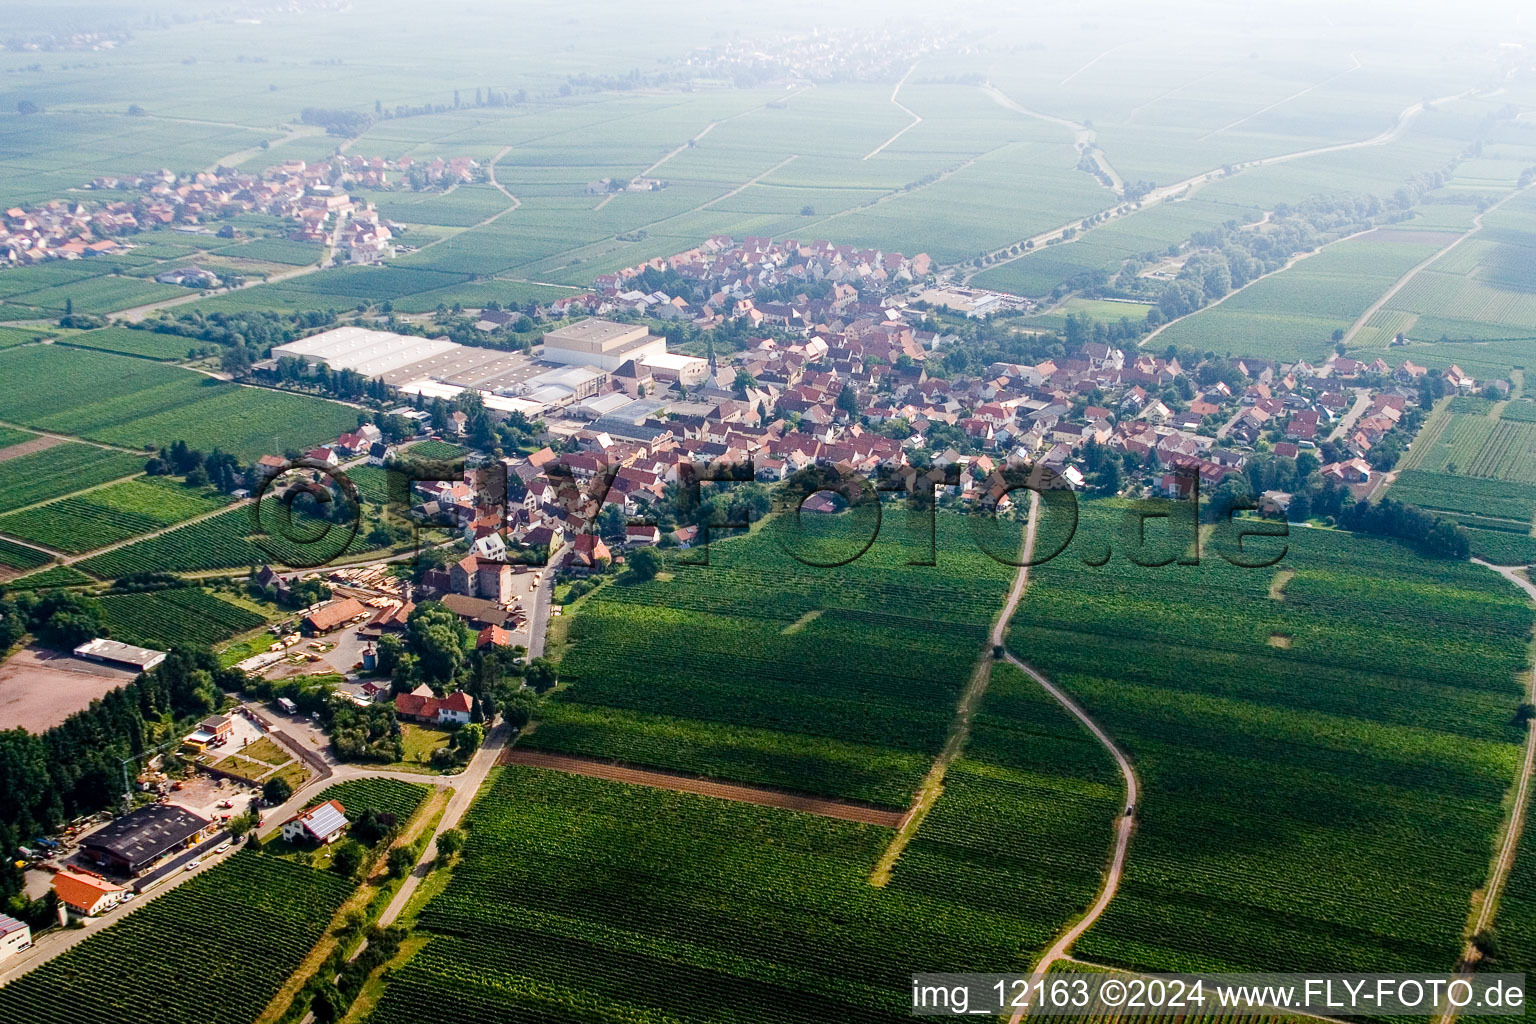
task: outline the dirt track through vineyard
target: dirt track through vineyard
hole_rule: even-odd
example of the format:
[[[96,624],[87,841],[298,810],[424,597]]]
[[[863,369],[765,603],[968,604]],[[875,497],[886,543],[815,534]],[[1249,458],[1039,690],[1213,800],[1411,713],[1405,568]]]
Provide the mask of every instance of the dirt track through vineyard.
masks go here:
[[[512,747],[502,753],[499,763],[507,765],[525,765],[613,781],[797,811],[835,819],[899,829],[907,812],[880,809],[837,800],[737,784],[726,783],[566,755]]]

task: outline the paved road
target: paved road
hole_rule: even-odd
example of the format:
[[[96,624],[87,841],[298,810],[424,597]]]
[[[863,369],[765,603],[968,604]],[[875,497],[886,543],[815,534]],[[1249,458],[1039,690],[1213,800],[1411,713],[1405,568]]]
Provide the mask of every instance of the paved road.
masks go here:
[[[504,720],[494,728],[484,744],[474,756],[464,772],[450,779],[454,792],[447,807],[415,868],[380,917],[379,924],[386,927],[397,919],[421,881],[430,871],[437,856],[437,837],[449,829],[456,828],[467,811],[507,742],[510,732]]]
[[[1366,388],[1356,389],[1356,399],[1354,404],[1348,412],[1335,427],[1328,437],[1328,441],[1335,441],[1348,432],[1354,425],[1370,404],[1370,391]]]

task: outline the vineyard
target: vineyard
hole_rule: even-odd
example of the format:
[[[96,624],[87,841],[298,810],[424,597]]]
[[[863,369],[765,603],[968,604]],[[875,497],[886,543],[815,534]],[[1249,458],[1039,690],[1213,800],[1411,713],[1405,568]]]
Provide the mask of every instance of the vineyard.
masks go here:
[[[1118,555],[1101,569],[1086,566],[1071,553],[1039,569],[1010,631],[1010,647],[1065,687],[1132,754],[1144,786],[1137,836],[1119,892],[1104,915],[1075,945],[1078,956],[1114,965],[1165,970],[1412,970],[1455,962],[1470,896],[1484,881],[1501,802],[1515,772],[1523,734],[1511,723],[1531,635],[1532,611],[1522,594],[1485,569],[1465,563],[1425,560],[1394,544],[1331,532],[1291,529],[1282,566],[1292,575],[1278,599],[1269,590],[1279,568],[1243,570],[1209,556],[1198,566],[1142,570]],[[1119,519],[1112,504],[1085,507],[1075,547],[1101,551]]]
[[[201,589],[195,588],[174,588],[164,590],[105,596],[100,599],[108,626],[114,639],[137,645],[163,649],[174,646],[207,646],[263,625],[266,620],[259,614],[237,606]]]
[[[0,538],[0,566],[24,570],[36,568],[45,564],[52,560],[51,556],[44,552]]]
[[[53,587],[64,587],[95,583],[96,581],[69,566],[58,565],[23,577],[7,581],[4,585],[10,590],[39,589]]]
[[[353,820],[366,810],[392,815],[402,824],[411,816],[431,792],[427,786],[388,778],[364,778],[345,781],[329,787],[311,801],[319,804],[334,799],[339,801]]]
[[[1415,470],[1404,470],[1387,493],[1393,498],[1425,508],[1530,523],[1536,511],[1536,486],[1490,479],[1465,477]]]
[[[7,512],[96,485],[142,472],[145,460],[134,455],[77,443],[65,443],[0,463],[0,512]]]
[[[206,452],[217,446],[249,462],[265,454],[328,440],[356,426],[356,411],[336,403],[293,394],[226,383],[189,370],[119,354],[53,345],[0,351],[0,375],[29,382],[27,389],[12,388],[0,395],[0,419],[129,447],[162,446],[178,439]]]
[[[0,1017],[13,1021],[112,1021],[116,1024],[164,1024],[171,1021],[218,1021],[222,1024],[251,1024],[322,935],[332,917],[352,891],[352,884],[334,874],[321,872],[247,851],[166,893],[118,921],[93,925],[101,930],[73,948],[0,989]]]
[[[283,527],[283,512],[274,498],[264,503],[260,522],[268,530],[264,536],[253,538],[254,525],[251,505],[246,504],[186,526],[81,561],[77,567],[103,580],[138,572],[155,571],[180,572],[234,568],[271,563],[298,566],[320,564],[338,557],[365,552],[366,522],[348,542],[351,526],[302,521],[296,511],[294,526]],[[286,539],[279,531],[285,529],[297,539]],[[322,538],[309,543],[308,538]]]
[[[870,552],[836,570],[803,565],[777,544],[774,522],[750,537],[714,544],[708,567],[679,564],[699,552],[680,554],[670,579],[604,588],[574,615],[561,677],[570,684],[526,742],[541,748],[904,808],[948,732],[958,697],[1006,591],[1013,569],[986,556],[972,541],[964,517],[940,513],[937,522],[937,566],[908,565],[926,558],[927,545],[900,515],[888,515]],[[836,547],[858,530],[850,515],[812,525],[812,541]],[[822,613],[793,632],[787,628],[814,610]],[[1010,556],[1017,550],[1017,528],[1003,547]]]
[[[505,767],[466,819],[468,846],[446,889],[425,907],[417,923],[433,937],[390,981],[372,1024],[421,1024],[465,1020],[590,1021],[675,1019],[732,1022],[867,1022],[907,1020],[911,970],[1016,970],[1092,897],[1118,801],[1112,768],[1063,713],[1020,687],[999,702],[1013,706],[994,723],[1030,748],[999,761],[980,761],[941,798],[932,838],[910,847],[888,887],[872,887],[867,878],[892,833],[877,827],[523,767]]]
[[[68,345],[138,356],[163,361],[178,361],[186,358],[190,349],[201,347],[196,341],[179,335],[122,327],[107,327],[68,337],[65,341]]]
[[[229,500],[210,489],[190,489],[166,478],[145,478],[126,481],[108,487],[0,516],[0,532],[68,553],[86,552],[221,508]]]

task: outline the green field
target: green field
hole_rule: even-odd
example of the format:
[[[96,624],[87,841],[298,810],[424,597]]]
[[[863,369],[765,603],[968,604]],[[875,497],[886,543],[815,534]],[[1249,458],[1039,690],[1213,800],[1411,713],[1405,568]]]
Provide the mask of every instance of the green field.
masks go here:
[[[163,446],[179,439],[206,452],[217,446],[247,461],[264,454],[326,441],[356,426],[356,410],[328,401],[219,381],[195,372],[120,355],[52,345],[0,351],[0,374],[28,382],[28,387],[0,393],[0,419],[126,446]]]
[[[296,505],[293,524],[288,525],[276,499],[266,499],[260,518],[261,534],[257,536],[252,507],[249,503],[191,524],[88,558],[77,564],[79,569],[105,580],[133,573],[156,571],[185,572],[236,568],[270,563],[298,567],[323,564],[340,557],[360,554],[368,550],[365,538],[370,524],[363,522],[354,538],[349,524],[334,525],[308,519]]]
[[[1090,740],[1031,687],[1000,694],[996,739],[1013,738],[1004,757],[965,765],[884,888],[869,885],[870,872],[893,833],[872,826],[517,767],[504,768],[465,821],[470,842],[446,889],[426,906],[417,921],[431,941],[390,979],[374,1024],[416,1024],[443,1019],[434,1008],[451,999],[456,1020],[547,1020],[892,1021],[906,1019],[910,971],[930,968],[989,970],[1027,962],[1061,924],[1092,898],[1118,799],[1109,767]]]
[[[334,799],[339,801],[346,810],[349,819],[354,820],[362,813],[369,810],[394,817],[401,826],[425,800],[431,791],[428,786],[387,778],[367,778],[350,780],[330,786],[313,799],[311,803],[321,803]]]
[[[51,560],[51,556],[44,552],[0,538],[0,566],[13,569],[28,570],[47,564]]]
[[[172,334],[158,333],[153,331],[115,327],[108,327],[71,336],[64,340],[70,345],[138,356],[165,361],[178,361],[186,358],[189,348],[197,347],[194,340]]]
[[[938,515],[938,568],[905,564],[926,555],[926,539],[906,531],[905,516],[888,516],[871,551],[843,569],[824,569],[800,564],[774,542],[786,515],[750,537],[715,545],[707,566],[677,565],[673,579],[603,589],[581,608],[573,621],[561,675],[570,684],[527,742],[534,746],[904,808],[949,731],[956,703],[1011,577],[1010,569],[982,553],[971,541],[964,517]],[[814,542],[835,546],[859,530],[848,515],[806,526]],[[812,611],[821,613],[791,632],[787,629]]]
[[[5,586],[10,589],[18,590],[93,584],[97,582],[90,577],[69,566],[57,565],[7,582]],[[7,545],[0,542],[0,553]]]
[[[260,626],[266,621],[261,615],[223,600],[204,590],[193,588],[177,588],[164,590],[105,596],[100,599],[112,638],[136,645],[162,649],[177,646],[205,647]]]
[[[68,442],[0,462],[0,512],[10,511],[112,480],[140,473],[144,470],[144,458],[123,452],[79,443]]]
[[[0,1012],[13,1021],[110,1020],[128,1024],[161,1024],[169,1020],[217,1019],[232,1022],[252,1022],[310,951],[354,886],[343,878],[254,853],[241,853],[121,918],[91,925],[95,935],[0,989]]]
[[[174,524],[222,507],[229,500],[215,491],[192,489],[167,478],[146,477],[132,480],[0,516],[0,532],[67,553],[81,553]]]
[[[1358,317],[1405,272],[1437,250],[1455,236],[1432,235],[1430,240],[1410,243],[1396,240],[1393,232],[1379,231],[1333,244],[1283,270],[1254,283],[1217,305],[1176,322],[1157,336],[1156,344],[1187,346],[1202,351],[1250,355],[1285,360],[1324,358],[1333,346],[1332,331],[1349,328]]]
[[[1129,751],[1143,784],[1138,831],[1119,892],[1102,919],[1077,942],[1076,954],[1090,961],[1160,970],[1433,969],[1456,960],[1471,894],[1483,884],[1504,795],[1515,776],[1523,733],[1511,724],[1531,634],[1532,611],[1523,594],[1482,567],[1419,559],[1404,547],[1335,532],[1292,528],[1282,564],[1294,577],[1230,566],[1207,547],[1203,565],[1145,570],[1118,556],[1100,569],[1074,558],[1115,542],[1116,509],[1090,505],[1068,554],[1039,569],[1010,631],[1010,648],[1064,686]],[[1188,539],[1161,534],[1149,554],[1185,551]]]

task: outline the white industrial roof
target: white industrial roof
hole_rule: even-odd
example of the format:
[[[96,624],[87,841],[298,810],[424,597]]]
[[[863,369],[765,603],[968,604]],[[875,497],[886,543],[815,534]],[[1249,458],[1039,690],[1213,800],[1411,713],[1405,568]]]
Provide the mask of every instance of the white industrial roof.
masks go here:
[[[428,398],[438,398],[451,399],[466,389],[428,379],[423,379],[403,385],[398,388],[399,392],[406,394],[419,394]]]
[[[482,394],[482,401],[485,408],[489,410],[501,412],[518,412],[528,417],[536,417],[544,411],[545,404],[523,398],[490,394]]]
[[[701,358],[679,353],[664,352],[643,356],[640,361],[645,365],[661,367],[674,370],[680,370],[691,365],[704,362]]]
[[[614,412],[630,404],[633,400],[621,392],[612,392],[608,394],[591,397],[580,403],[579,408],[595,417]]]
[[[403,366],[454,351],[462,347],[445,338],[431,339],[380,331],[354,326],[344,326],[274,347],[271,357],[292,356],[325,363],[334,369],[350,369],[371,378]]]

